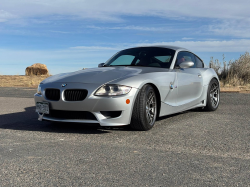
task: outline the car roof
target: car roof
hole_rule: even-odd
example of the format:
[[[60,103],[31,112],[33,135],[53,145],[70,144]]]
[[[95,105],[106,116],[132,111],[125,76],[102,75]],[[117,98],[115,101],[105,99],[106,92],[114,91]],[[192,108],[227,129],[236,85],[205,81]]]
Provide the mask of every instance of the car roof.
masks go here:
[[[171,49],[177,51],[183,51],[181,50],[187,51],[191,51],[189,50],[188,49],[176,46],[166,45],[145,45],[147,46],[143,46],[131,47],[133,48],[148,47],[155,47],[166,48]]]

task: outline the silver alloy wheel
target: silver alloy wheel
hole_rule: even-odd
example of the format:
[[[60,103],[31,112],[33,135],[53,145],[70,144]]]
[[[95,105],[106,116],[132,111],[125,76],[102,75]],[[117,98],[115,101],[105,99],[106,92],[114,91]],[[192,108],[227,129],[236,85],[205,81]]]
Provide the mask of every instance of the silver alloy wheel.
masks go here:
[[[210,95],[212,107],[215,108],[218,106],[219,102],[219,87],[217,83],[213,83],[211,86]]]
[[[151,125],[153,125],[155,120],[156,112],[156,99],[154,93],[152,91],[148,94],[148,98],[146,102],[146,114],[148,122]]]

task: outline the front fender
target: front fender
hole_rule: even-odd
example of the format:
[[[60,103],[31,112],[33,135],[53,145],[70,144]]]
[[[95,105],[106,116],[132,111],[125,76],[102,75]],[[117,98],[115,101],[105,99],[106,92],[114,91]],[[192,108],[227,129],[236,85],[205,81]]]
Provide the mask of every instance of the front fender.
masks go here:
[[[148,73],[124,79],[116,80],[109,83],[130,86],[139,89],[140,89],[146,84],[154,84],[157,88],[159,91],[161,99],[162,102],[166,97],[170,90],[170,83],[174,83],[176,79],[176,72],[159,72],[155,73]]]
[[[218,76],[215,71],[211,68],[205,68],[201,70],[201,72],[203,79],[203,86],[205,86],[209,85],[210,81],[214,78],[216,78],[219,83],[219,79]]]

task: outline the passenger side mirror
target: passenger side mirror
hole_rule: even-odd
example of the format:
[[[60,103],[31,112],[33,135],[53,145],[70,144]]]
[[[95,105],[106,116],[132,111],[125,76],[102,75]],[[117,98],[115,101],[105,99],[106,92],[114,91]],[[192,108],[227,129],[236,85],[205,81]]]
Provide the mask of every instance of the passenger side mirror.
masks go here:
[[[105,63],[101,63],[97,65],[99,66],[97,67],[103,67]]]
[[[181,68],[189,68],[193,66],[194,64],[194,62],[190,61],[185,61],[179,64],[180,69]]]

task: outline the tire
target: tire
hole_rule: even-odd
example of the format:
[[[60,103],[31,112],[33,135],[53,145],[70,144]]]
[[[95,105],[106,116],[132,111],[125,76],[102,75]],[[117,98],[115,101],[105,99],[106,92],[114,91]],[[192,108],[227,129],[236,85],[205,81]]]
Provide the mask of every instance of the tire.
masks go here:
[[[219,83],[216,79],[212,79],[210,82],[210,83],[208,87],[207,96],[207,100],[206,107],[204,109],[207,111],[213,111],[217,110],[218,106],[219,106],[220,96],[220,88]]]
[[[157,98],[154,90],[153,87],[148,84],[147,84],[142,87],[137,96],[133,109],[130,126],[134,129],[136,130],[145,131],[149,130],[154,126],[157,115]]]

